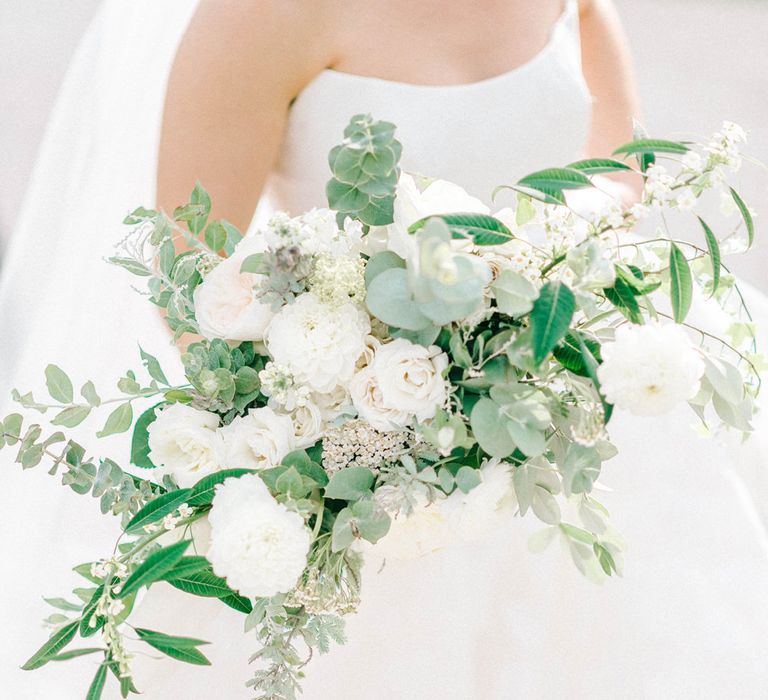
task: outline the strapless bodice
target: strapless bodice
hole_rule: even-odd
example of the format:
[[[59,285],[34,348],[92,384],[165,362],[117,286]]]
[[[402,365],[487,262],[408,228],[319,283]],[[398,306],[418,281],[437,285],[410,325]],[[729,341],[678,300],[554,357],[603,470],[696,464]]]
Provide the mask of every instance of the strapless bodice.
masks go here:
[[[330,175],[326,154],[342,139],[342,133],[352,114],[371,113],[375,118],[396,123],[403,150],[402,165],[405,170],[456,182],[474,195],[488,201],[496,185],[509,183],[538,168],[565,164],[582,156],[591,119],[591,99],[582,72],[576,0],[568,0],[543,49],[527,62],[503,74],[473,83],[453,85],[417,85],[326,70],[309,83],[292,105],[281,152],[268,187],[271,205],[294,213],[325,204],[324,186]]]

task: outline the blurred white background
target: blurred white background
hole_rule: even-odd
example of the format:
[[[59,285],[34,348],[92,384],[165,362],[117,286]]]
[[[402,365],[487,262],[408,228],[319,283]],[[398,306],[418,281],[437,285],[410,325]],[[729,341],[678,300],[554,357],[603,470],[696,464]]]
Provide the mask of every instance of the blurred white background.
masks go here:
[[[768,3],[764,0],[615,0],[624,20],[634,58],[643,108],[642,120],[653,136],[664,137],[702,136],[716,129],[724,118],[736,121],[751,131],[749,153],[768,164]],[[46,120],[70,57],[100,0],[0,0],[0,91],[3,106],[0,115],[0,247],[9,240]],[[740,175],[740,190],[767,221],[768,217],[768,171],[747,165]],[[734,269],[768,292],[768,276],[765,269],[767,244],[760,241],[755,254],[734,262]]]

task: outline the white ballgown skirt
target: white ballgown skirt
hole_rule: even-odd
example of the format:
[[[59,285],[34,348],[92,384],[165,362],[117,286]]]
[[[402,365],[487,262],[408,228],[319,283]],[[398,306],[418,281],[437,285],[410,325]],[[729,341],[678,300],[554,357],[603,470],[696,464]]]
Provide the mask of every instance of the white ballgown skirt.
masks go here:
[[[364,596],[359,612],[348,619],[348,643],[307,666],[306,700],[495,700],[710,699],[768,697],[768,667],[764,647],[768,634],[768,547],[764,525],[768,509],[764,418],[751,442],[739,449],[694,435],[692,414],[684,410],[665,418],[639,421],[617,414],[611,429],[621,455],[605,466],[603,484],[614,490],[603,498],[629,545],[624,577],[597,586],[584,579],[557,547],[535,556],[527,551],[528,535],[540,527],[533,519],[514,519],[480,543],[450,547],[412,562],[394,562],[364,571]],[[119,135],[69,133],[69,138],[100,142],[98,163],[63,162],[36,175],[0,297],[15,303],[0,305],[0,388],[5,392],[13,381],[23,389],[39,387],[45,364],[51,360],[100,385],[137,363],[137,339],[178,376],[179,360],[164,340],[160,322],[147,324],[149,308],[138,296],[125,293],[126,277],[102,264],[84,270],[80,260],[110,253],[113,239],[56,235],[62,215],[88,232],[122,217],[126,204],[153,199],[152,168],[145,157],[157,148],[157,116],[163,95],[161,82],[111,85],[109,67],[102,67],[79,101],[65,100],[54,118],[46,149],[55,151],[62,124],[78,122],[70,110],[88,110],[97,93],[110,95],[111,108],[132,114],[131,128]],[[69,568],[111,552],[118,524],[98,514],[98,503],[60,488],[42,467],[23,473],[8,450],[0,453],[0,530],[3,546],[0,597],[0,697],[16,700],[73,700],[84,697],[97,663],[91,656],[25,673],[18,668],[46,638],[39,621],[51,611],[41,598],[64,595],[82,582]],[[135,659],[136,683],[148,700],[246,698],[247,657],[258,647],[254,635],[242,633],[243,616],[214,601],[189,597],[162,583],[149,592],[136,613],[136,625],[209,640],[210,668],[141,655]],[[124,47],[141,60],[136,75],[166,68],[181,30],[195,2],[156,3],[140,0],[121,22],[126,43],[140,37],[144,45]],[[43,294],[19,295],[9,286],[39,265],[41,254],[49,261]],[[768,303],[754,293],[750,302],[762,327],[768,330]],[[100,451],[127,463],[125,440],[104,443]],[[41,193],[58,190],[61,195],[40,210]],[[35,345],[17,331],[37,328]],[[89,202],[77,197],[80,186],[95,194]],[[111,677],[104,698],[119,697]],[[147,17],[164,13],[167,21],[151,24]],[[93,46],[83,47],[78,60],[85,61]]]

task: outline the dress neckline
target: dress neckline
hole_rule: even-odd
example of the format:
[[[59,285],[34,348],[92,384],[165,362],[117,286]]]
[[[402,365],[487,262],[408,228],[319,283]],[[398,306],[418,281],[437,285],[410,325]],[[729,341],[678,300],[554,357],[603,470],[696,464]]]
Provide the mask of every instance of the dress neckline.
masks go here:
[[[336,70],[329,68],[323,70],[314,78],[327,77],[340,81],[347,80],[407,90],[418,90],[435,91],[442,90],[453,91],[468,90],[487,86],[509,79],[525,72],[534,67],[548,55],[556,45],[556,40],[565,26],[569,24],[577,7],[577,0],[565,0],[563,11],[550,29],[547,41],[543,48],[527,60],[511,69],[496,75],[470,82],[440,85],[436,84],[412,83]]]

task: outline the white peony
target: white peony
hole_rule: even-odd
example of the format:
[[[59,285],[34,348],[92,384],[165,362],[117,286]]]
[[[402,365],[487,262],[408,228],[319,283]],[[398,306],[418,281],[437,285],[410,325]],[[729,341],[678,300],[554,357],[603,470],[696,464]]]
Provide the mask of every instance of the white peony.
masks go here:
[[[677,405],[692,398],[697,394],[705,367],[702,358],[683,329],[675,324],[650,323],[646,325],[624,325],[617,330],[614,342],[605,343],[602,347],[603,362],[598,369],[598,377],[607,400],[639,416],[650,416],[663,414],[673,409]]]
[[[365,349],[365,339],[371,331],[369,317],[353,304],[348,303],[333,307],[323,304],[312,293],[304,293],[292,304],[284,306],[274,318],[267,331],[266,342],[269,353],[277,364],[287,367],[291,370],[297,382],[309,385],[316,392],[328,392],[351,379],[358,359]]]
[[[217,487],[209,517],[211,528],[211,541],[207,556],[216,574],[225,578],[230,586],[246,597],[268,597],[290,591],[305,568],[311,541],[311,534],[302,517],[274,499],[259,476],[254,474],[235,479],[230,477]]]
[[[467,493],[456,489],[441,505],[446,518],[457,538],[464,541],[474,541],[493,531],[514,515],[514,499],[512,485],[511,464],[495,459],[484,461],[479,471],[481,483]]]
[[[194,409],[185,405],[177,403],[163,408],[148,428],[149,459],[156,465],[175,478],[176,482],[183,488],[189,487],[208,474],[222,469],[224,464],[224,443],[218,431],[219,417],[215,414]]]
[[[420,422],[431,419],[447,399],[447,386],[442,374],[448,364],[448,357],[436,346],[424,347],[402,338],[397,338],[388,343],[383,344],[376,349],[372,363],[357,374],[350,387],[354,404],[362,418],[381,430],[390,430],[403,427],[411,422],[414,417]]]
[[[219,338],[236,341],[263,340],[265,330],[273,315],[269,305],[264,303],[257,297],[254,287],[261,276],[250,273],[240,273],[240,267],[247,256],[265,251],[265,244],[262,238],[251,236],[243,239],[236,248],[232,256],[222,261],[206,275],[202,282],[194,291],[195,314],[201,334],[208,339]]]
[[[408,227],[420,219],[431,215],[460,212],[489,213],[488,207],[480,200],[471,196],[458,185],[442,180],[433,180],[423,191],[419,190],[413,177],[406,173],[402,173],[397,185],[392,224],[388,228],[388,249],[407,260],[415,258],[417,251],[417,243],[415,237],[408,233]]]
[[[250,410],[246,415],[235,418],[231,423],[220,430],[225,445],[226,463],[229,468],[266,469],[276,466],[284,456],[297,448],[293,422],[289,416],[277,414],[271,407],[261,407]]]

